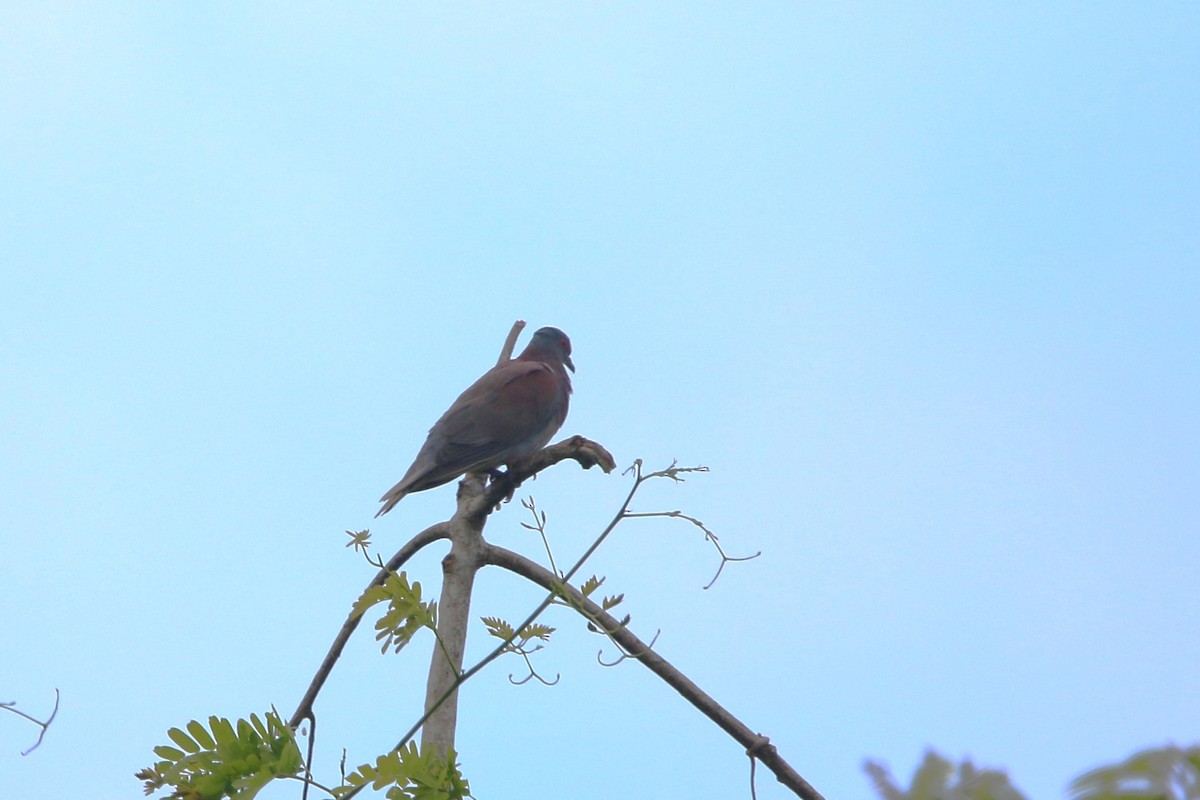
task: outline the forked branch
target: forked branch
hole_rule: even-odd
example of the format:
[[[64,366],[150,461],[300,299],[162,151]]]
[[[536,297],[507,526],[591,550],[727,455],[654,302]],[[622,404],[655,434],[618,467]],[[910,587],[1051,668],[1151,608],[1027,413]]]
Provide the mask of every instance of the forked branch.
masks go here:
[[[22,752],[22,756],[27,756],[41,744],[46,732],[56,716],[59,709],[60,696],[59,689],[55,688],[55,703],[48,719],[44,722],[16,708],[16,701],[6,702],[0,702],[0,709],[6,710],[31,722],[41,728],[38,737],[35,743]]]

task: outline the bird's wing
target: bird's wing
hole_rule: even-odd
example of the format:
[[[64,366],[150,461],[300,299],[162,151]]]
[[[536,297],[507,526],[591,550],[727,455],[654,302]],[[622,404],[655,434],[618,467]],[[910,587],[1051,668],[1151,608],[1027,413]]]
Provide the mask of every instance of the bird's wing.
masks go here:
[[[511,361],[490,371],[465,392],[431,430],[431,437],[440,439],[436,460],[440,466],[457,470],[456,474],[482,466],[489,468],[497,465],[543,431],[558,418],[555,431],[565,417],[567,396],[558,377],[550,367],[538,362]]]
[[[433,426],[416,459],[400,482],[380,499],[385,504],[376,516],[387,512],[407,493],[441,486],[468,471],[490,469],[543,445],[565,420],[569,397],[569,386],[547,365],[535,361],[512,360],[489,371],[464,392]]]

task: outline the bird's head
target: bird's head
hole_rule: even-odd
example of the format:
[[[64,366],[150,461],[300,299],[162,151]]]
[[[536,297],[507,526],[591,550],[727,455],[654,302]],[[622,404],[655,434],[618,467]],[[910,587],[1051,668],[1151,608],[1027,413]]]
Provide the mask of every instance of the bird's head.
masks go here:
[[[545,351],[558,359],[569,369],[574,373],[575,367],[570,357],[571,351],[571,344],[568,336],[556,327],[542,327],[535,332],[530,342],[530,347]]]

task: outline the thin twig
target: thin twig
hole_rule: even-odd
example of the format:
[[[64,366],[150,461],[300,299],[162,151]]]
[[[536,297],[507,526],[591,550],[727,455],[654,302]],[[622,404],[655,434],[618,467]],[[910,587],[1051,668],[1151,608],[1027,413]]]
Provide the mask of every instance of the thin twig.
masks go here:
[[[55,687],[55,703],[51,714],[47,720],[43,722],[28,714],[16,708],[16,701],[6,702],[0,702],[0,707],[39,726],[41,730],[35,743],[31,747],[21,752],[22,756],[27,756],[40,746],[50,725],[54,720],[59,709],[60,697],[60,691]]]
[[[307,753],[305,762],[304,783],[301,800],[307,800],[309,786],[313,783],[312,776],[312,765],[314,756],[315,742],[315,734],[316,722],[315,715],[311,714],[308,716],[309,726],[309,731]]]
[[[333,788],[324,785],[308,776],[288,775],[280,775],[278,778],[301,781],[304,785],[304,789],[302,793],[302,797],[307,797],[307,790],[310,785],[328,794],[332,797],[337,797]]]
[[[317,671],[289,723],[295,729],[305,719],[312,720],[314,702],[351,636],[362,620],[362,615],[350,613],[336,636],[325,658]],[[426,546],[448,536],[448,524],[442,521],[417,534],[397,551],[365,588],[364,592],[375,586],[381,585],[413,556]]]
[[[647,646],[647,650],[636,653],[626,652],[619,643],[613,640],[621,654],[619,658],[612,662],[605,662],[601,657],[603,652],[601,649],[597,654],[597,660],[600,665],[607,667],[615,667],[627,659],[631,658],[636,659],[640,658],[654,646],[661,633],[661,629],[658,629]],[[603,633],[612,639],[612,634],[606,630],[602,630]],[[585,613],[582,609],[580,613]]]
[[[529,530],[535,530],[540,534],[552,571],[556,574],[560,574],[557,568],[545,529],[547,518],[546,513],[537,511],[535,499],[531,495],[526,501],[523,497],[520,501],[523,507],[529,510],[534,519],[534,525],[522,522],[521,526]]]
[[[526,325],[525,321],[521,320],[517,320],[512,326],[503,346],[497,361],[497,365],[503,364],[510,360],[517,340],[520,334]]]
[[[712,544],[719,554],[721,561],[712,579],[702,587],[705,591],[712,587],[720,576],[727,563],[748,561],[761,556],[761,550],[749,556],[737,557],[728,556],[720,545],[718,538],[701,520],[683,513],[679,510],[663,512],[628,512],[625,516],[629,518],[646,518],[661,517],[681,519],[691,523],[704,532],[706,540]]]
[[[531,650],[527,650],[523,647],[519,647],[512,651],[521,655],[524,660],[529,671],[529,675],[519,680],[514,679],[514,676],[510,673],[508,677],[509,681],[515,685],[522,685],[535,678],[544,685],[549,686],[556,685],[562,676],[558,673],[553,681],[548,681],[539,674],[533,666],[530,655],[542,649],[540,645]]]

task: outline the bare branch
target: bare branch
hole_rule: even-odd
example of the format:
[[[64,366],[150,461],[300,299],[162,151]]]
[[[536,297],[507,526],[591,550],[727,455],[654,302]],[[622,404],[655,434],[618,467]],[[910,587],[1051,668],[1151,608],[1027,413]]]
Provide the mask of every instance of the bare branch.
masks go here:
[[[289,723],[294,729],[305,719],[313,720],[313,704],[349,639],[363,618],[350,613],[336,636],[325,658],[317,671]],[[397,571],[414,555],[430,543],[449,537],[448,523],[443,522],[434,525],[417,534],[398,550],[394,556],[380,570],[363,591],[383,584],[389,576]]]
[[[538,532],[542,540],[552,571],[556,574],[561,574],[556,565],[546,532],[547,517],[546,512],[537,510],[535,499],[531,496],[527,499],[521,499],[521,505],[529,511],[534,520],[533,524],[525,523],[520,523],[524,528]]]
[[[483,545],[482,531],[487,518],[474,513],[476,501],[485,491],[482,475],[468,475],[458,486],[456,513],[448,523],[451,551],[442,561],[443,578],[438,608],[438,638],[443,646],[442,658],[436,651],[432,657],[427,680],[425,705],[427,717],[422,733],[422,748],[431,747],[446,755],[453,748],[457,718],[457,688],[460,682],[470,616],[470,607],[475,576],[482,563],[481,556]]]
[[[28,714],[16,709],[16,701],[6,702],[0,702],[0,709],[4,709],[33,723],[41,729],[35,743],[21,753],[23,757],[28,755],[40,746],[49,727],[54,720],[59,709],[60,697],[60,691],[55,687],[55,702],[54,707],[48,719],[43,722]]]
[[[578,434],[534,453],[511,465],[507,471],[498,477],[489,486],[479,513],[489,513],[500,503],[511,498],[516,489],[527,479],[547,468],[567,459],[576,460],[585,470],[598,465],[604,473],[610,473],[615,469],[616,463],[611,453],[601,445]]]
[[[712,587],[720,576],[727,563],[748,561],[761,556],[761,550],[749,556],[733,557],[727,555],[721,546],[718,538],[701,520],[683,513],[678,510],[665,512],[629,512],[625,513],[625,518],[644,518],[661,517],[681,519],[691,523],[704,532],[706,540],[712,543],[721,558],[721,561],[712,579],[702,589],[707,590]],[[646,478],[666,474],[664,473],[653,473]],[[668,475],[678,481],[683,479]]]
[[[503,364],[510,360],[517,340],[520,334],[526,325],[525,321],[521,320],[517,320],[513,325],[505,341],[497,361],[497,365]]]
[[[805,800],[823,800],[822,796],[785,761],[767,738],[754,732],[715,700],[597,604],[538,564],[516,553],[490,544],[485,553],[487,563],[502,567],[522,576],[550,591],[567,593],[572,601],[587,612],[586,616],[600,621],[607,632],[625,651],[657,675],[745,748],[749,756],[760,761],[773,772],[781,783]]]

